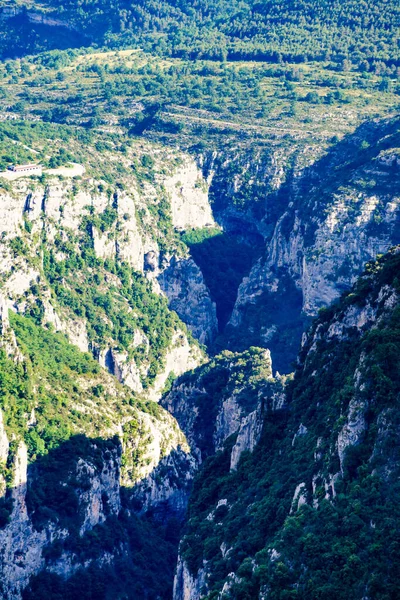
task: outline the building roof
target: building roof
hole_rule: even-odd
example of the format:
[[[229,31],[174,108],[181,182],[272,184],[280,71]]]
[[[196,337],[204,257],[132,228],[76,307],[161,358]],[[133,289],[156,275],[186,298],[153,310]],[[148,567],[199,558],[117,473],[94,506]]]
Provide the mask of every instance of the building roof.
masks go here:
[[[14,165],[9,168],[14,171],[28,170],[37,169],[41,169],[41,166],[36,164],[27,164],[23,165]]]

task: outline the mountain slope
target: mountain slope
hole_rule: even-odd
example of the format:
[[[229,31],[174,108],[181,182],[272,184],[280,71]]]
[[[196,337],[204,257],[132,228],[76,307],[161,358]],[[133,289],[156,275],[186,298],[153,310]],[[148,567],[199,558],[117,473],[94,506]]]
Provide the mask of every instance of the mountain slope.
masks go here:
[[[152,0],[144,2],[132,1],[114,2],[107,0],[86,3],[79,7],[72,1],[47,0],[40,3],[25,1],[12,2],[2,9],[3,18],[11,18],[11,31],[13,40],[19,42],[23,26],[29,39],[29,24],[34,27],[46,25],[58,29],[72,29],[72,41],[81,41],[84,34],[88,40],[104,41],[104,37],[113,43],[138,42],[163,52],[193,57],[224,58],[247,58],[279,62],[283,59],[302,63],[308,58],[323,60],[330,59],[340,62],[349,58],[359,65],[369,60],[395,63],[399,58],[396,42],[396,32],[400,21],[397,3],[380,0],[372,5],[365,3],[361,11],[359,3],[352,0],[328,2],[281,2],[278,7],[274,2],[262,2],[251,0],[239,3],[231,0],[221,0],[212,4],[202,1],[193,3],[182,0],[162,2]],[[32,35],[32,48],[42,47],[47,41]],[[8,38],[3,33],[3,43]],[[18,52],[18,43],[14,47]]]
[[[139,594],[145,589],[148,598],[158,598],[158,585],[164,591],[171,585],[177,541],[167,527],[169,519],[174,517],[177,531],[188,493],[187,483],[175,477],[176,468],[191,472],[191,462],[186,441],[174,419],[156,404],[136,399],[131,390],[123,386],[88,354],[69,344],[64,335],[46,331],[33,323],[31,319],[10,313],[9,321],[3,304],[0,358],[0,498],[1,596],[7,600],[21,599],[21,593],[37,575],[43,586],[34,593],[43,594],[52,580],[52,573],[60,578],[58,585],[62,587],[64,579],[73,576],[75,582],[82,581],[78,597],[91,598],[90,581],[102,581],[98,599],[125,590],[118,581],[118,569],[124,567],[127,578],[135,578],[134,593]],[[172,483],[162,498],[170,507],[164,528],[148,519],[139,519],[140,505],[147,497],[148,490],[136,498],[137,488],[156,469],[163,469],[165,486],[170,472]],[[145,558],[159,562],[160,577],[159,585],[151,578],[156,566],[138,569],[136,563]],[[168,554],[169,559],[162,558],[157,549]]]
[[[304,343],[293,382],[288,384],[284,408],[270,410],[266,416],[260,441],[252,454],[243,454],[236,470],[230,469],[230,444],[206,462],[195,483],[188,514],[189,519],[181,547],[174,598],[233,598],[237,599],[272,598],[395,598],[398,590],[399,502],[398,498],[399,452],[398,442],[399,396],[399,296],[400,250],[399,246],[370,265],[354,288],[315,321]]]

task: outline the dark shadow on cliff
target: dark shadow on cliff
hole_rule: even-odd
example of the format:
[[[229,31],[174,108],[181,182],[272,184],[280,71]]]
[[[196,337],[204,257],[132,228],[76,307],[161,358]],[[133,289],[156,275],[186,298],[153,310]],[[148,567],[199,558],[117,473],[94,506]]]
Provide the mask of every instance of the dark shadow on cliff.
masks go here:
[[[211,298],[216,305],[219,333],[223,331],[231,315],[236,299],[239,286],[244,277],[248,275],[257,257],[261,254],[262,244],[262,237],[253,235],[251,243],[244,239],[244,232],[237,231],[227,234],[222,232],[201,241],[191,241],[190,236],[186,242],[190,248],[192,257],[201,270],[205,281],[210,291]]]
[[[311,320],[302,313],[302,293],[295,285],[292,279],[283,271],[277,292],[272,294],[265,291],[258,296],[254,302],[245,305],[242,315],[244,326],[236,327],[228,324],[222,336],[216,340],[217,351],[226,348],[235,351],[242,351],[250,346],[266,347],[271,351],[273,368],[274,372],[287,373],[292,370],[292,364],[299,351],[302,334],[306,330]]]
[[[4,28],[3,33],[0,37],[0,58],[4,60],[25,56],[43,51],[72,49],[90,45],[91,40],[81,33],[62,26],[53,26],[45,25],[39,22],[31,23],[24,11],[21,14],[2,22]]]
[[[170,600],[182,522],[171,512],[163,511],[163,522],[150,513],[141,515],[134,513],[134,488],[120,488],[122,506],[118,506],[119,461],[122,452],[121,441],[117,436],[110,439],[90,439],[83,435],[74,435],[44,456],[40,456],[28,467],[28,482],[26,498],[28,513],[35,530],[49,532],[52,526],[67,532],[65,539],[50,540],[43,550],[45,567],[38,575],[31,577],[28,587],[23,592],[23,600],[115,600],[119,598],[126,600]],[[94,494],[92,486],[94,479],[101,482],[101,510],[106,519],[91,527],[85,526],[91,506],[89,497]],[[58,565],[58,572],[62,572],[63,559],[66,555],[72,557],[72,563],[77,569],[71,577],[65,578],[50,571]],[[26,549],[15,548],[22,560]]]

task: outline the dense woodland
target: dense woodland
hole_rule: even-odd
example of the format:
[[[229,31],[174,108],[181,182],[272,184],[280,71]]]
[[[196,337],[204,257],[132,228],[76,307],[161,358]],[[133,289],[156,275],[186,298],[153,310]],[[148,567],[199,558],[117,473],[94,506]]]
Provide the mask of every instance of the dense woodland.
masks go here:
[[[237,3],[227,0],[190,2],[183,0],[170,0],[166,2],[151,0],[144,2],[103,0],[99,2],[89,1],[78,6],[73,0],[47,0],[40,5],[44,13],[52,13],[89,39],[99,42],[105,40],[114,47],[134,42],[165,55],[222,60],[229,59],[253,59],[279,63],[283,60],[298,62],[330,59],[344,67],[344,61],[351,61],[367,72],[379,60],[389,67],[398,65],[400,57],[397,36],[400,16],[398,4],[392,0],[377,0],[372,3],[352,0],[316,1],[311,2],[287,0],[277,2],[270,0],[249,0]],[[19,29],[22,50],[24,24],[17,21],[13,30],[2,34],[5,41],[11,32],[16,52]],[[30,40],[34,48],[37,40],[32,32]],[[38,45],[44,44],[39,38]]]

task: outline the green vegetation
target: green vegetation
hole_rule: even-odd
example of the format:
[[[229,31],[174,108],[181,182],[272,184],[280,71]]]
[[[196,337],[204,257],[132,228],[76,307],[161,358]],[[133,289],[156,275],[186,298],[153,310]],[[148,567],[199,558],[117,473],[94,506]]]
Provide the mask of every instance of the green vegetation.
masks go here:
[[[274,390],[278,391],[279,385],[272,377],[271,361],[268,353],[262,348],[251,347],[242,353],[233,353],[229,351],[224,351],[193,371],[183,375],[176,382],[177,388],[172,387],[171,396],[182,394],[182,387],[187,390],[186,395],[186,402],[192,411],[196,414],[193,431],[197,446],[201,452],[203,459],[215,453],[215,442],[214,438],[216,423],[216,417],[224,401],[233,397],[244,414],[252,412],[256,407],[261,393],[267,396],[272,386]],[[164,405],[168,405],[168,397]],[[184,431],[186,423],[182,423]]]
[[[72,162],[78,162],[82,157],[82,153],[77,154],[69,152],[66,149],[73,136],[80,145],[88,145],[91,141],[91,134],[81,130],[74,133],[65,127],[58,127],[51,124],[38,122],[34,123],[16,122],[1,122],[0,135],[0,170],[4,170],[11,164],[37,163],[40,162],[43,166],[53,168]],[[51,163],[48,157],[50,149],[48,143],[43,145],[43,141],[47,138],[52,138],[55,134],[63,146],[58,149],[57,155],[53,157]]]
[[[288,408],[267,414],[261,441],[252,454],[244,453],[236,472],[229,472],[230,439],[225,450],[207,460],[195,484],[189,511],[189,519],[182,548],[184,556],[194,574],[206,559],[209,573],[207,599],[216,599],[226,577],[233,572],[239,576],[225,596],[237,600],[248,600],[258,597],[260,590],[267,589],[271,598],[362,598],[366,594],[380,600],[393,598],[397,595],[400,533],[397,525],[400,514],[398,477],[400,468],[400,451],[396,433],[399,420],[399,400],[400,312],[398,304],[384,314],[379,294],[384,286],[389,286],[399,295],[400,254],[398,249],[368,266],[366,274],[338,304],[323,312],[312,328],[293,382],[288,387]],[[349,307],[364,307],[371,302],[381,318],[376,327],[360,333],[350,328],[341,340],[327,337],[326,332],[334,319],[340,319]],[[347,448],[341,470],[337,448],[338,435],[346,423],[350,402],[357,403],[357,415],[366,425],[357,442]],[[298,507],[293,501],[294,490],[299,483],[304,483],[306,503]],[[227,500],[227,505],[215,511],[216,503],[223,498]],[[315,350],[310,348],[318,327],[318,337]],[[221,543],[229,550],[222,556]]]
[[[24,362],[15,362],[6,356],[4,350],[0,351],[1,371],[0,369],[1,404],[8,433],[26,440],[31,460],[57,447],[77,432],[83,432],[94,435],[106,431],[119,416],[133,414],[133,406],[145,407],[138,401],[134,400],[130,393],[108,377],[91,355],[79,351],[77,347],[70,344],[64,334],[51,332],[37,325],[29,318],[10,313],[10,323],[15,333],[18,345],[24,356]],[[97,405],[96,414],[87,411],[87,406]],[[26,426],[30,417],[33,422],[33,426]]]
[[[4,84],[0,96],[0,108],[6,116],[20,115],[25,119],[78,126],[86,132],[101,131],[106,139],[98,145],[105,150],[113,139],[111,134],[123,131],[131,136],[143,136],[174,144],[179,143],[195,151],[204,150],[204,143],[226,147],[227,140],[234,139],[241,144],[278,144],[290,147],[290,139],[328,145],[333,135],[341,135],[354,128],[355,112],[358,120],[392,110],[399,102],[399,84],[396,73],[390,75],[388,84],[380,69],[363,72],[357,69],[339,70],[329,61],[298,64],[290,61],[278,65],[272,62],[237,61],[217,62],[203,59],[194,61],[182,58],[151,55],[140,50],[95,51],[91,49],[82,51],[54,51],[0,64],[0,82]]]
[[[134,446],[140,449],[148,442],[143,432],[137,428],[138,408],[158,417],[161,410],[158,406],[147,406],[105,373],[94,359],[71,345],[63,334],[55,333],[35,324],[31,319],[10,312],[10,323],[25,360],[15,362],[0,349],[0,404],[8,437],[12,440],[7,464],[0,467],[10,489],[13,481],[13,460],[18,441],[22,438],[27,443],[30,462],[26,503],[29,515],[35,528],[39,530],[48,527],[51,522],[69,533],[45,547],[43,556],[47,565],[51,565],[66,550],[82,562],[91,561],[91,568],[79,572],[67,581],[45,572],[33,578],[23,598],[63,597],[91,599],[109,598],[110,593],[124,593],[127,598],[166,599],[170,597],[179,536],[180,523],[171,516],[161,525],[150,518],[139,518],[122,510],[117,518],[112,498],[102,494],[103,510],[108,520],[81,534],[87,508],[84,496],[91,487],[94,477],[101,477],[106,464],[115,471],[117,485],[119,474],[117,462],[121,457],[125,469],[132,469],[129,447]],[[8,524],[14,506],[9,488],[0,503],[0,528]],[[124,421],[124,444],[128,449],[122,458],[122,442],[117,436],[111,437],[109,433]],[[105,569],[101,562],[103,554],[113,552],[116,560]],[[127,488],[122,495],[124,503],[131,503],[132,488]],[[141,466],[146,459],[142,451],[132,468]]]
[[[59,216],[84,192],[95,202],[81,211],[79,230],[64,228],[44,210],[32,220],[27,207],[17,235],[0,239],[14,263],[10,273],[31,266],[37,274],[26,292],[13,300],[25,316],[9,315],[24,361],[13,361],[0,349],[0,403],[11,445],[8,461],[0,469],[8,488],[0,504],[0,527],[10,521],[13,460],[19,439],[28,443],[29,467],[27,506],[34,528],[60,527],[69,534],[48,544],[44,553],[46,571],[31,579],[23,600],[109,600],[113,598],[169,600],[181,525],[171,518],[161,525],[149,516],[139,519],[134,514],[134,489],[123,488],[121,511],[106,494],[101,498],[106,522],[85,528],[85,494],[91,487],[90,471],[99,478],[106,466],[121,459],[122,478],[134,482],[151,440],[138,411],[162,418],[162,409],[139,399],[101,368],[91,355],[80,352],[47,322],[49,302],[66,322],[84,328],[94,355],[100,354],[112,372],[116,352],[135,362],[139,381],[145,390],[165,367],[167,349],[191,336],[163,297],[120,256],[120,242],[129,238],[125,225],[134,218],[144,246],[157,241],[161,265],[166,254],[185,254],[188,248],[201,270],[217,307],[220,331],[214,351],[225,347],[247,349],[238,356],[226,350],[178,383],[199,384],[194,431],[204,462],[194,487],[182,552],[193,574],[206,563],[209,572],[207,600],[217,600],[229,572],[238,574],[223,599],[253,600],[263,593],[273,600],[337,598],[390,600],[398,594],[400,533],[398,424],[400,333],[400,315],[397,307],[371,331],[351,331],[341,342],[323,337],[333,319],[341,317],[345,308],[377,303],[383,284],[398,290],[399,254],[383,257],[339,304],[323,312],[312,328],[321,327],[317,350],[304,363],[305,346],[294,381],[288,385],[288,408],[266,415],[262,438],[252,455],[244,453],[237,471],[229,473],[231,436],[224,450],[213,456],[215,416],[224,399],[234,395],[244,414],[254,409],[276,383],[261,344],[272,345],[278,369],[294,357],[303,327],[301,294],[282,271],[276,300],[262,293],[249,308],[240,331],[226,328],[242,278],[247,275],[295,194],[300,203],[283,218],[282,235],[290,235],[296,210],[301,211],[306,249],[312,251],[317,211],[328,209],[335,194],[373,190],[378,199],[392,195],[399,176],[390,165],[378,166],[384,174],[377,184],[373,171],[384,153],[400,146],[397,121],[388,119],[382,133],[372,124],[345,138],[364,120],[393,113],[400,105],[399,6],[394,0],[359,2],[352,0],[242,0],[195,0],[84,0],[11,0],[0,12],[0,171],[15,163],[35,162],[50,170],[78,162],[86,171],[66,186],[61,175],[52,176],[66,196]],[[209,193],[215,215],[225,228],[174,232],[170,204],[161,182],[179,163],[176,146],[201,159],[205,175],[215,173]],[[340,465],[336,442],[354,396],[360,403],[367,427]],[[65,551],[87,567],[65,580],[49,571]],[[50,197],[49,175],[29,178],[29,190],[43,194],[42,210]],[[379,199],[369,233],[389,231]],[[118,197],[125,192],[134,199],[135,214],[119,214]],[[294,489],[303,481],[307,503],[291,511]],[[95,253],[96,235],[115,249],[105,260]],[[13,201],[19,186],[2,177],[0,187]],[[360,216],[361,202],[352,196],[349,222]],[[273,312],[277,328],[262,327]],[[174,394],[173,372],[165,384]],[[104,202],[100,212],[95,205],[97,196]],[[16,9],[9,19],[3,9]],[[48,24],[31,21],[46,16]]]
[[[33,461],[53,451],[80,431],[89,435],[101,435],[111,428],[116,419],[134,415],[134,405],[144,409],[143,405],[115,383],[111,384],[95,360],[88,354],[83,353],[69,343],[63,334],[50,332],[34,324],[31,319],[10,312],[10,323],[15,333],[18,345],[24,357],[23,362],[13,360],[7,356],[4,350],[0,348],[0,407],[3,413],[6,431],[13,444],[22,439],[27,443],[29,459]],[[8,521],[12,506],[11,497],[7,494],[0,502],[0,526],[4,526]],[[9,487],[13,481],[13,457],[16,449],[12,446],[4,474]]]
[[[116,6],[110,0],[90,1],[79,7],[73,0],[46,0],[33,8],[73,26],[76,31],[100,41],[106,39],[110,45],[117,47],[125,43],[134,43],[164,55],[187,56],[193,58],[210,58],[214,60],[239,59],[265,60],[278,63],[284,60],[304,63],[309,59],[332,60],[346,70],[352,62],[364,70],[369,70],[374,63],[381,63],[385,66],[398,63],[399,57],[396,36],[400,19],[398,5],[393,1],[378,0],[372,5],[365,3],[361,5],[354,0],[292,3],[286,0],[279,4],[269,1],[248,0],[238,3],[231,0],[219,0],[211,5],[203,0],[194,5],[186,0],[143,2],[136,0],[125,0]],[[19,30],[29,32],[29,24],[23,13],[11,22],[12,47],[7,49],[7,31],[2,34],[2,53],[9,56],[18,51]],[[35,40],[28,36],[28,50],[35,48]],[[40,36],[36,42],[37,49],[43,47],[45,43]],[[73,32],[70,43],[79,42],[79,36]],[[63,31],[58,28],[61,44],[65,43]],[[49,44],[54,43],[50,35]],[[27,47],[21,44],[21,50]]]
[[[148,386],[163,368],[166,351],[170,347],[174,332],[187,330],[174,312],[169,311],[166,299],[152,292],[150,282],[125,264],[109,260],[103,261],[96,258],[90,236],[85,236],[81,242],[81,254],[75,254],[73,245],[63,242],[60,237],[56,242],[56,249],[68,257],[60,261],[56,260],[53,251],[45,252],[43,264],[45,275],[59,304],[70,311],[77,317],[85,320],[89,340],[93,345],[101,350],[112,344],[117,352],[127,351],[130,358],[135,360],[137,365],[146,365],[148,369],[142,379],[143,385]],[[132,341],[137,330],[142,331],[145,337],[140,344],[133,346]],[[86,231],[92,221],[89,219],[83,223]]]
[[[319,270],[324,269],[326,263],[320,261],[321,238],[316,239],[316,234],[321,235],[321,224],[329,213],[337,214],[337,222],[331,235],[340,237],[346,227],[352,228],[362,217],[366,202],[373,196],[375,203],[371,217],[365,229],[367,235],[379,239],[390,239],[394,244],[400,242],[399,219],[389,220],[385,217],[389,198],[395,197],[400,180],[396,161],[400,145],[400,122],[398,116],[373,122],[366,122],[349,135],[334,144],[332,148],[297,176],[294,168],[288,171],[285,180],[277,190],[270,189],[265,182],[263,192],[255,195],[263,200],[257,203],[248,198],[241,209],[246,216],[251,210],[251,216],[260,219],[257,207],[262,206],[260,213],[265,215],[262,223],[272,229],[280,218],[277,237],[290,243],[299,215],[302,223],[301,235],[304,242],[304,255],[307,265],[314,265]],[[232,350],[239,351],[251,345],[268,347],[272,353],[275,368],[281,372],[289,372],[297,356],[303,333],[307,328],[311,318],[303,313],[304,297],[298,286],[297,276],[289,273],[285,265],[271,264],[271,268],[262,271],[265,278],[276,277],[276,289],[271,293],[269,286],[259,287],[259,294],[254,297],[253,301],[239,307],[240,323],[238,327],[227,326],[218,342]],[[327,279],[329,283],[350,286],[351,277],[358,275],[363,267],[356,252],[350,250],[345,260],[339,259],[337,268]],[[218,194],[214,193],[214,206],[218,214],[224,214],[233,203],[237,207],[235,195],[220,175],[217,185]],[[260,262],[271,263],[271,248],[268,242]],[[235,165],[237,177],[243,176],[239,166]]]

